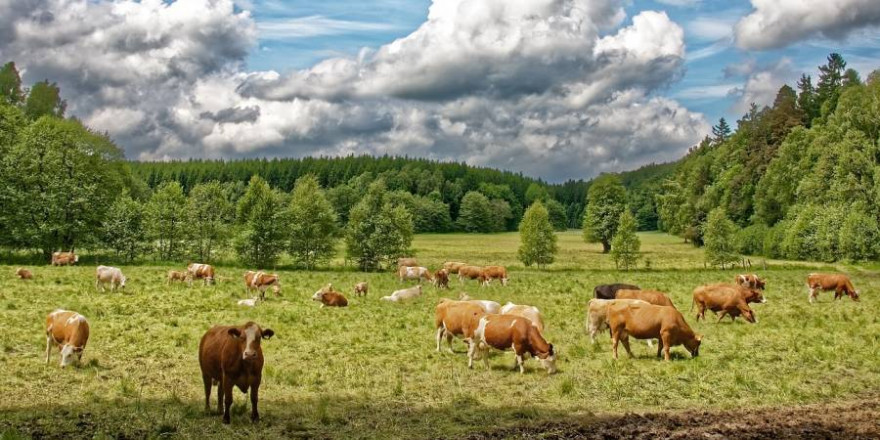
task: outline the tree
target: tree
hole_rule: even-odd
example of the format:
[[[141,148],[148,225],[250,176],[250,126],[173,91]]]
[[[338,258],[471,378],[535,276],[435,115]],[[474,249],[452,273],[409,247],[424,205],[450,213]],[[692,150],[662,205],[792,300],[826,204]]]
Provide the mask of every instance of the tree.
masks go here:
[[[564,231],[568,229],[568,220],[565,208],[561,203],[549,197],[545,202],[546,208],[550,217],[550,221],[555,231]]]
[[[587,206],[583,223],[584,237],[587,242],[602,242],[603,253],[608,253],[611,249],[611,240],[617,229],[621,213],[625,209],[626,197],[626,191],[617,176],[607,174],[599,177],[590,186],[587,197]]]
[[[518,250],[518,258],[527,266],[535,265],[542,267],[552,263],[558,250],[557,243],[557,238],[550,222],[549,213],[540,201],[536,201],[527,209],[519,226],[521,244]]]
[[[377,180],[370,185],[365,195],[351,211],[345,234],[346,252],[348,257],[354,259],[362,271],[369,271],[379,269],[383,263],[387,264],[408,253],[413,234],[412,217],[405,207],[392,205],[388,199],[384,180]]]
[[[847,214],[840,232],[840,245],[842,256],[852,261],[865,261],[874,260],[880,253],[880,247],[877,243],[880,238],[880,229],[875,219],[868,215],[862,209],[853,209]]]
[[[819,116],[819,111],[818,98],[809,75],[803,74],[797,84],[799,92],[797,100],[798,107],[803,113],[803,123],[805,127],[809,127],[814,119]]]
[[[725,119],[726,118],[721,117],[718,124],[712,127],[712,132],[714,139],[713,139],[716,144],[719,144],[725,141],[730,137],[731,133],[731,128]]]
[[[118,257],[129,263],[133,261],[149,248],[145,240],[147,233],[147,223],[143,205],[132,199],[128,193],[124,192],[112,205],[103,224],[103,243],[115,252]]]
[[[735,224],[728,218],[723,208],[715,208],[709,214],[703,229],[703,238],[705,245],[705,253],[707,262],[713,266],[719,266],[723,268],[728,264],[737,261],[739,257],[736,252],[735,240],[736,228]]]
[[[326,197],[333,206],[337,214],[338,223],[343,226],[347,223],[350,210],[360,199],[361,195],[355,188],[347,184],[344,184],[331,188],[326,191]]]
[[[501,232],[505,231],[508,220],[513,217],[513,214],[510,205],[507,201],[500,199],[492,199],[490,203],[492,215],[491,217],[492,221],[492,232]]]
[[[839,53],[831,53],[827,58],[827,63],[819,68],[820,74],[817,86],[818,106],[823,117],[827,117],[836,109],[837,103],[843,83],[843,75],[845,71],[847,63]]]
[[[32,120],[36,120],[43,116],[49,116],[59,118],[63,117],[66,107],[66,102],[60,98],[60,88],[54,83],[49,83],[48,80],[34,84],[31,88],[25,103],[25,114]]]
[[[334,256],[338,235],[336,211],[326,197],[314,175],[307,175],[298,179],[294,188],[289,207],[289,231],[290,237],[288,249],[296,264],[312,269],[317,265],[327,261]]]
[[[531,183],[528,187],[525,193],[525,198],[526,204],[530,205],[537,201],[544,201],[550,197],[545,187],[537,183]]]
[[[235,210],[231,198],[231,189],[216,180],[198,184],[191,189],[187,202],[187,211],[189,215],[190,227],[188,228],[191,233],[189,240],[192,246],[194,255],[200,262],[211,262],[213,253],[227,243],[234,217]]]
[[[169,181],[159,186],[147,204],[146,211],[151,237],[157,241],[159,258],[168,262],[179,257],[182,252],[187,229],[186,224],[188,217],[186,209],[186,199],[181,185],[175,181]]]
[[[640,248],[640,240],[636,234],[637,228],[635,219],[628,209],[624,209],[620,216],[618,228],[612,240],[612,247],[611,254],[618,269],[622,268],[626,270],[636,266]]]
[[[238,202],[236,218],[240,230],[234,241],[234,247],[242,262],[257,269],[267,269],[274,266],[287,243],[286,239],[291,235],[287,232],[287,225],[282,203],[282,195],[272,190],[267,182],[255,174],[250,180],[246,192]]]
[[[25,96],[22,90],[20,76],[14,62],[7,62],[0,70],[0,103],[4,103],[12,105],[20,105],[24,100]]]
[[[464,195],[461,200],[461,204],[457,221],[458,227],[465,232],[473,232],[486,233],[491,232],[497,227],[493,215],[494,215],[493,208],[488,198],[479,192],[471,191]]]

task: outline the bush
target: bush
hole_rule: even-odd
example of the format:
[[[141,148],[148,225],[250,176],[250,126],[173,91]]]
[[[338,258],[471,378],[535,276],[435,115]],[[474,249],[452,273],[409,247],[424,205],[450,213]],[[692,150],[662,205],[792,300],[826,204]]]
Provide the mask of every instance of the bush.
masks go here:
[[[762,255],[764,251],[765,238],[770,228],[762,224],[758,224],[749,226],[738,231],[735,236],[735,243],[737,251],[741,254],[750,255]]]
[[[713,266],[721,266],[723,269],[727,264],[735,262],[739,259],[734,244],[734,236],[736,232],[736,226],[727,216],[724,208],[716,208],[709,213],[706,223],[703,228],[703,238],[705,245],[706,261]]]
[[[412,217],[405,207],[393,205],[389,200],[384,181],[380,179],[371,184],[366,194],[351,211],[345,237],[347,255],[356,261],[360,269],[366,271],[379,269],[383,263],[387,264],[408,253],[413,234],[413,226]]]
[[[485,233],[492,232],[497,226],[492,205],[488,198],[479,192],[471,191],[466,194],[461,200],[461,204],[457,221],[459,228],[466,232],[476,232]]]
[[[540,201],[536,201],[527,209],[519,226],[521,244],[518,251],[518,258],[527,266],[536,265],[542,267],[553,262],[557,251],[557,239],[550,221],[548,212]]]
[[[852,261],[860,261],[876,259],[880,251],[878,244],[878,239],[880,239],[880,230],[875,219],[860,209],[853,209],[847,214],[840,232],[840,236],[839,240],[841,253],[843,257]]]
[[[762,255],[763,255],[769,258],[785,258],[785,250],[783,245],[790,223],[786,221],[782,221],[767,230],[763,242]]]
[[[636,266],[640,248],[640,241],[636,233],[637,227],[635,218],[628,209],[625,209],[620,217],[618,228],[616,233],[612,240],[612,245],[611,254],[615,262],[617,269],[622,268],[626,270]]]

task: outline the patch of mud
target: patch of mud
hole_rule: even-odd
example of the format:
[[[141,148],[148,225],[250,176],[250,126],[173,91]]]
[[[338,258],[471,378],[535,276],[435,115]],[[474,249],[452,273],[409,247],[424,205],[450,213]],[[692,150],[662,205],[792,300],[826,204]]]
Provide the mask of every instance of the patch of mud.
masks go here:
[[[529,425],[472,435],[465,438],[473,440],[494,439],[691,439],[715,440],[730,439],[750,440],[773,439],[880,439],[880,397],[859,401],[780,408],[768,408],[728,411],[693,411],[669,413],[629,414],[619,416],[598,417],[594,420],[576,423],[564,422]]]

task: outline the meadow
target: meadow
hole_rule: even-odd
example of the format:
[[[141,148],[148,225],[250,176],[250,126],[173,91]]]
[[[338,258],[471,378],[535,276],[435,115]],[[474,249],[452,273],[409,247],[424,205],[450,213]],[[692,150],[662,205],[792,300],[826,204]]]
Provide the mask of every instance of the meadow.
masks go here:
[[[341,267],[342,259],[334,260],[335,270],[309,271],[279,270],[283,295],[251,309],[235,305],[245,296],[241,267],[219,266],[217,286],[164,285],[167,265],[121,266],[130,280],[124,293],[97,292],[94,287],[94,259],[84,258],[82,267],[30,266],[37,278],[29,283],[12,277],[16,266],[0,265],[0,310],[4,332],[0,354],[0,390],[0,430],[5,438],[291,438],[418,438],[457,437],[555,421],[590,420],[597,415],[664,411],[777,407],[856,400],[880,391],[880,276],[869,267],[769,261],[752,260],[753,270],[768,280],[767,303],[754,305],[759,323],[695,321],[690,310],[692,288],[708,282],[731,281],[740,270],[706,270],[701,251],[659,232],[641,234],[644,256],[651,260],[651,268],[622,273],[597,245],[583,243],[579,232],[560,233],[559,262],[545,269],[525,268],[516,261],[517,234],[451,234],[415,236],[414,256],[433,269],[446,259],[509,266],[511,285],[482,288],[471,282],[452,281],[447,292],[426,285],[422,297],[407,303],[386,303],[377,299],[404,285],[390,273],[361,273]],[[456,354],[435,352],[433,310],[440,297],[457,297],[463,291],[475,298],[535,305],[544,313],[546,339],[559,349],[559,372],[549,377],[534,359],[526,361],[526,374],[512,372],[513,354],[494,352],[489,372],[479,364],[469,371],[463,343],[456,341]],[[625,282],[668,292],[693,328],[704,337],[699,357],[692,359],[682,347],[674,348],[672,362],[660,362],[644,343],[632,344],[636,357],[612,361],[608,334],[592,345],[584,330],[586,304],[596,283]],[[200,337],[213,324],[241,324],[250,319],[274,330],[276,336],[262,344],[266,361],[260,398],[261,423],[250,424],[245,396],[235,391],[232,425],[223,425],[217,413],[205,413],[197,350]],[[50,365],[45,364],[44,318],[57,307],[78,311],[90,320],[92,334],[80,368],[59,369],[57,350]],[[848,272],[862,295],[862,302],[832,301],[833,294],[821,293],[817,304],[808,304],[805,276],[815,270]],[[309,297],[328,281],[349,296],[349,308],[322,308]],[[352,285],[367,280],[371,290],[365,299],[351,296]]]

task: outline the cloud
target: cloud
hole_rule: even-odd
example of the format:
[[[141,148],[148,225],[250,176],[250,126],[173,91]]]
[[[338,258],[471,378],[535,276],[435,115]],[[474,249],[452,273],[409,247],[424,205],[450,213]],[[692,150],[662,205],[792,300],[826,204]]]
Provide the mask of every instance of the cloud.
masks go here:
[[[734,111],[745,113],[753,103],[760,107],[772,105],[779,90],[783,85],[793,82],[797,77],[791,59],[784,57],[775,63],[767,66],[754,66],[754,70],[749,73],[744,85],[732,91],[732,95],[739,96],[733,107]]]
[[[818,37],[840,40],[846,37],[855,30],[867,27],[880,25],[880,3],[876,0],[751,0],[754,10],[736,24],[736,38],[738,46],[745,49],[756,50],[763,50],[783,47],[802,40]]]
[[[695,37],[700,40],[709,41],[726,40],[733,38],[733,30],[736,20],[732,18],[722,18],[706,16],[701,16],[689,21],[686,26],[687,33]]]
[[[685,54],[684,31],[662,12],[644,11],[627,20],[618,0],[435,0],[424,23],[408,35],[375,49],[364,49],[356,56],[331,57],[307,69],[287,73],[246,71],[243,59],[255,48],[260,25],[230,0],[178,0],[170,4],[160,0],[98,0],[73,4],[65,0],[35,0],[23,3],[0,0],[0,11],[12,30],[9,40],[0,40],[0,56],[17,60],[27,71],[27,81],[49,78],[58,81],[74,115],[113,135],[131,158],[146,160],[194,157],[226,157],[393,154],[449,160],[521,171],[555,181],[632,168],[648,162],[678,158],[709,129],[703,116],[655,94],[681,78]]]
[[[730,83],[726,84],[722,84],[690,87],[681,90],[675,94],[676,97],[682,99],[694,100],[701,99],[714,99],[723,98],[736,93],[741,85],[737,83]]]
[[[659,3],[668,5],[672,6],[683,7],[690,7],[698,5],[703,1],[701,0],[655,0]]]
[[[310,37],[345,34],[359,32],[374,32],[396,30],[397,26],[386,23],[375,23],[359,21],[339,20],[317,15],[312,16],[258,21],[257,26],[261,39],[276,40],[285,40]]]

